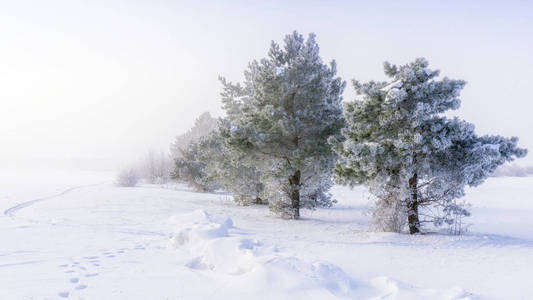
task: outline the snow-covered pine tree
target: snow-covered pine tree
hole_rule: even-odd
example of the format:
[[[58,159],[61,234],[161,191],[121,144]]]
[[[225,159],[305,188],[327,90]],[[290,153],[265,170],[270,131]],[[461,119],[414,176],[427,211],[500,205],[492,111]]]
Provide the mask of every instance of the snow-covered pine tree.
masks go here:
[[[285,218],[299,218],[299,208],[304,207],[327,206],[331,205],[331,196],[327,193],[331,182],[331,175],[336,157],[327,141],[330,136],[340,135],[340,130],[344,125],[341,102],[345,82],[336,76],[336,65],[334,60],[329,66],[323,63],[319,55],[319,48],[314,34],[310,34],[306,41],[297,31],[285,37],[283,49],[273,41],[267,58],[251,62],[246,70],[243,84],[234,84],[221,79],[223,85],[222,102],[230,124],[220,132],[227,148],[238,149],[255,160],[256,166],[262,177],[270,208]]]
[[[183,150],[187,150],[190,144],[198,142],[201,138],[208,135],[217,128],[217,119],[212,117],[209,112],[204,112],[196,119],[194,124],[192,128],[185,133],[177,136],[175,139],[174,143],[172,143],[170,148],[171,152],[171,155],[173,159],[179,158]]]
[[[478,186],[501,164],[526,155],[527,150],[517,147],[517,137],[507,138],[499,136],[476,136],[473,125],[457,118],[447,118],[442,115],[447,111],[457,109],[460,104],[459,93],[465,85],[464,81],[445,78],[437,81],[438,71],[428,69],[428,62],[421,57],[408,65],[398,66],[385,63],[384,67],[386,75],[391,78],[389,82],[369,82],[364,84],[354,81],[354,87],[361,99],[345,104],[345,116],[348,126],[343,130],[344,140],[331,141],[340,158],[335,170],[336,177],[339,182],[350,185],[365,184],[379,200],[374,216],[376,223],[384,224],[385,230],[397,230],[398,216],[407,218],[410,234],[420,232],[420,223],[428,220],[420,219],[432,208],[440,209],[443,216],[429,219],[439,226],[443,222],[452,222],[453,215],[468,215],[468,211],[454,201],[463,196],[465,186]]]
[[[216,183],[212,182],[205,172],[206,163],[200,160],[199,146],[199,142],[191,142],[186,149],[180,149],[179,157],[175,159],[175,165],[174,170],[171,175],[173,179],[182,181],[186,183],[197,191],[202,192],[209,192],[213,191],[218,187]]]
[[[199,155],[199,144],[202,139],[207,136],[217,128],[217,119],[213,118],[209,112],[205,112],[196,119],[193,127],[184,134],[177,136],[174,142],[171,146],[171,156],[174,161],[174,170],[171,174],[172,179],[183,181],[198,191],[207,192],[212,191],[218,187],[214,182],[213,183],[204,171],[206,163],[200,160]]]
[[[231,148],[226,147],[217,129],[208,136],[204,138],[198,143],[199,151],[198,159],[206,164],[204,170],[206,176],[206,180],[210,182],[215,182],[228,192],[232,193],[234,200],[241,205],[258,204],[267,204],[266,200],[262,199],[263,185],[260,180],[260,174],[254,165],[254,162],[249,160],[250,157],[241,152]],[[219,121],[223,127],[228,122],[222,119]]]

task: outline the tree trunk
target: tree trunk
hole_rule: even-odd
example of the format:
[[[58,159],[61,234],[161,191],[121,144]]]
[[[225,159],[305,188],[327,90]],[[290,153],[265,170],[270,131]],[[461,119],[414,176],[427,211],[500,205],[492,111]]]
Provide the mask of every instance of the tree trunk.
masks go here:
[[[292,217],[295,219],[299,219],[300,215],[299,211],[300,205],[300,178],[301,174],[299,169],[289,178],[289,182],[291,187],[290,197],[291,201]]]
[[[419,203],[418,202],[418,192],[417,187],[418,181],[417,172],[409,180],[409,186],[411,193],[411,198],[408,204],[408,222],[410,234],[420,233],[420,224],[418,210]]]

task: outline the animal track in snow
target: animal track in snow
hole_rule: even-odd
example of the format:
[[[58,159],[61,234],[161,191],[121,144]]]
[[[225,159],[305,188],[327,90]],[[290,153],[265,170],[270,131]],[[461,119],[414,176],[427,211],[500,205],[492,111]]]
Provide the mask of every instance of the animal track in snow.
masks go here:
[[[71,261],[70,263],[58,265],[59,268],[66,268],[63,273],[74,275],[74,276],[69,278],[68,280],[70,284],[74,284],[74,290],[83,290],[88,288],[88,284],[84,283],[80,278],[82,276],[86,278],[94,277],[99,275],[99,273],[94,271],[93,267],[99,267],[101,263],[102,258],[113,258],[120,254],[124,254],[128,249],[124,248],[121,248],[117,250],[110,250],[108,249],[102,250],[101,255],[83,256],[81,261]],[[57,295],[62,298],[69,298],[72,294],[72,290],[63,290],[65,291],[60,291]],[[142,250],[146,249],[141,245],[136,245],[135,249]],[[92,271],[92,273],[88,273]]]
[[[70,298],[75,290],[86,290],[89,286],[84,280],[84,278],[90,279],[92,277],[100,276],[95,267],[99,267],[108,258],[113,258],[125,253],[129,250],[133,249],[142,250],[146,249],[142,244],[138,244],[133,248],[122,248],[114,250],[110,249],[102,249],[99,255],[91,255],[83,257],[77,261],[70,261],[70,263],[58,265],[59,268],[65,268],[64,273],[72,275],[68,279],[69,283],[75,285],[69,290],[67,289],[59,292],[57,295],[62,298]]]
[[[63,291],[64,292],[59,292],[58,295],[63,298],[67,298],[69,296],[69,292]]]

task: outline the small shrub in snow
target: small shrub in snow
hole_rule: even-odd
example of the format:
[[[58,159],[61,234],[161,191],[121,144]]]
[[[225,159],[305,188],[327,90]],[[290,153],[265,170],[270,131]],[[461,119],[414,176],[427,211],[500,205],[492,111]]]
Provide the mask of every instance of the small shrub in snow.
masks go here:
[[[140,177],[136,168],[132,167],[128,167],[123,169],[117,174],[116,181],[116,185],[123,187],[132,187],[136,186],[140,178]]]
[[[402,191],[389,186],[376,185],[370,187],[371,192],[376,196],[374,200],[374,205],[371,210],[371,219],[370,226],[373,230],[389,232],[401,232],[407,224],[407,212],[405,208],[398,199],[402,197]]]

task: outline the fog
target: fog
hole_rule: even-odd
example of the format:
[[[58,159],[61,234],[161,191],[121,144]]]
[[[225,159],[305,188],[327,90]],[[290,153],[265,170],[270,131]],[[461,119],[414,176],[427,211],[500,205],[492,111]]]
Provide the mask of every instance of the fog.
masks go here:
[[[520,146],[533,149],[532,86],[530,71],[533,67],[533,4],[521,1],[496,3],[487,1],[455,2],[389,1],[377,2],[335,1],[256,1],[224,1],[203,3],[170,1],[0,1],[0,164],[5,167],[74,165],[84,168],[113,168],[117,165],[140,157],[148,149],[168,149],[174,137],[190,128],[198,115],[205,111],[221,117],[219,74],[238,82],[248,62],[266,55],[271,39],[280,42],[285,34],[297,29],[301,34],[316,33],[324,60],[336,59],[340,76],[349,81],[354,78],[364,81],[384,79],[382,61],[403,64],[423,55],[442,75],[469,81],[462,94],[462,108],[455,113],[476,125],[479,134],[498,134],[520,137]],[[344,95],[345,101],[354,99],[353,88],[348,85]],[[532,155],[518,162],[532,165]]]

